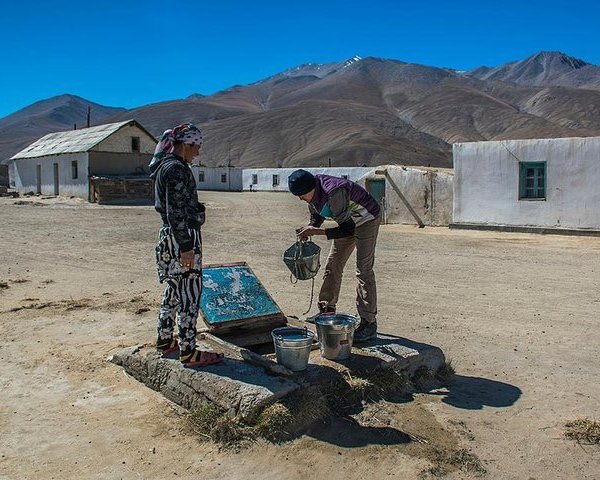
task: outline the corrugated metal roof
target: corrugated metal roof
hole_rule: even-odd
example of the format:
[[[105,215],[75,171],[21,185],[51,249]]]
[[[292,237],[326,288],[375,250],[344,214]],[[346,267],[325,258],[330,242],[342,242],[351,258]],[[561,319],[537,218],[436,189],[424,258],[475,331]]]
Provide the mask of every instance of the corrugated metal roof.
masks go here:
[[[134,121],[128,120],[123,122],[100,125],[82,129],[51,133],[46,135],[11,157],[13,159],[32,158],[57,154],[87,152],[92,148],[122,127]]]

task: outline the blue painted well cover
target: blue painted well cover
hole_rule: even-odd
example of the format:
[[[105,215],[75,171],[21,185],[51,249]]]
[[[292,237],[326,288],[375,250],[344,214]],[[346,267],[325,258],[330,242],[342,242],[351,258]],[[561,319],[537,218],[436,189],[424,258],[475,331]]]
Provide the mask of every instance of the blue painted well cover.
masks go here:
[[[209,325],[222,324],[233,320],[248,319],[282,313],[248,265],[243,263],[243,265],[207,267],[203,269],[203,289],[201,299],[201,309],[204,317]]]

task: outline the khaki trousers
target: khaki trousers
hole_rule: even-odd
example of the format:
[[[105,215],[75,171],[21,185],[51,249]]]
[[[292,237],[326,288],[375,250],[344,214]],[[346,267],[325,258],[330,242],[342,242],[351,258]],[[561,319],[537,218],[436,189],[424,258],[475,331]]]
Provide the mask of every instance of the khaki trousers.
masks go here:
[[[375,248],[381,219],[377,218],[356,228],[353,236],[333,240],[332,246],[326,263],[323,282],[319,296],[319,305],[335,307],[338,302],[344,267],[355,247],[357,254],[356,276],[358,280],[356,302],[357,310],[361,318],[369,322],[376,322],[377,308],[377,297],[375,275],[373,270],[375,257]]]

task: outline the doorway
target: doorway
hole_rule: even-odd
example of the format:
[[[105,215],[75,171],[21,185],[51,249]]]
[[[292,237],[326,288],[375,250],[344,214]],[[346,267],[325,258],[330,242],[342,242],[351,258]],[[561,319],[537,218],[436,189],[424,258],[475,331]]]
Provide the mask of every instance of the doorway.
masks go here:
[[[54,195],[57,196],[59,195],[59,167],[58,163],[54,163],[53,165],[54,179]]]
[[[373,196],[380,206],[381,211],[380,215],[381,223],[385,224],[386,217],[385,200],[385,189],[386,179],[366,179],[366,190]]]
[[[37,194],[41,194],[41,165],[39,164],[37,165],[36,166],[36,192]]]

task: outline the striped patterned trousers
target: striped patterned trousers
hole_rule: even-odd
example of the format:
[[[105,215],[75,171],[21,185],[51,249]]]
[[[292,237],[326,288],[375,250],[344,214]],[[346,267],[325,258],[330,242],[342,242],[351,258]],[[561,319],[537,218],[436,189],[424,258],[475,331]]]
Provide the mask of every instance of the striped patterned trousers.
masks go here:
[[[157,329],[157,339],[162,340],[168,340],[173,338],[174,325],[176,316],[178,316],[178,331],[180,354],[184,354],[193,350],[196,345],[196,327],[202,287],[202,281],[200,276],[184,277],[167,279],[159,313]]]
[[[159,234],[159,241],[156,248],[156,255],[159,279],[166,284],[160,308],[157,325],[157,338],[158,342],[173,339],[174,325],[177,317],[178,336],[180,356],[193,351],[196,345],[197,322],[202,288],[202,245],[200,231],[191,228],[189,232],[194,241],[194,266],[190,269],[183,268],[179,262],[179,246],[170,231],[170,227],[163,227]]]

